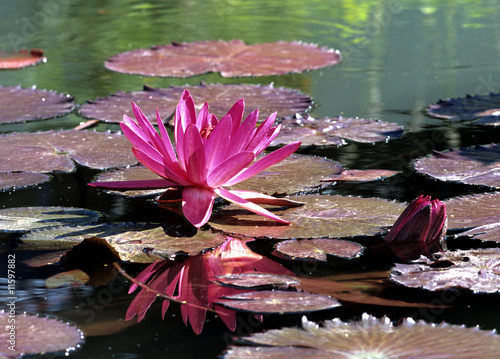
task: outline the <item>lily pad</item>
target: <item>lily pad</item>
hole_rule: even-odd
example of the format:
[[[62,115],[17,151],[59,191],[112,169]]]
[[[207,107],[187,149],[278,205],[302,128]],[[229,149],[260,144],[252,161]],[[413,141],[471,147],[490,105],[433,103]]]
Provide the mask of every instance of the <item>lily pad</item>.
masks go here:
[[[421,288],[433,291],[443,290],[451,288],[457,288],[468,289],[476,293],[496,293],[500,291],[500,248],[490,248],[486,249],[459,250],[430,255],[430,257],[421,256],[420,259],[413,261],[409,264],[401,264],[397,263],[391,274],[390,279],[395,282],[408,287],[417,288]]]
[[[500,222],[496,222],[498,223],[494,223],[476,227],[460,234],[460,236],[467,236],[472,237],[479,240],[485,241],[500,242]]]
[[[439,324],[429,324],[423,321],[416,322],[411,318],[403,319],[397,327],[385,316],[379,319],[364,312],[359,322],[342,322],[339,318],[323,322],[321,326],[302,317],[302,328],[291,328],[273,329],[266,332],[252,334],[241,339],[253,346],[230,346],[223,357],[227,359],[249,357],[257,359],[266,358],[289,358],[293,357],[314,358],[373,358],[396,359],[432,358],[455,359],[477,358],[486,359],[500,356],[500,338],[495,331],[482,331],[477,327],[471,328],[443,323]]]
[[[84,339],[83,333],[74,326],[56,319],[29,315],[25,313],[16,313],[14,325],[9,319],[10,312],[2,310],[0,313],[0,325],[3,329],[0,335],[0,340],[4,343],[0,347],[0,356],[3,358],[16,358],[23,354],[36,354],[41,353],[46,354],[66,351],[66,355],[80,346]],[[12,344],[10,341],[11,336],[10,331],[13,330],[15,339]],[[14,351],[8,348],[13,345]]]
[[[28,50],[22,50],[11,52],[0,51],[0,69],[17,69],[25,67],[34,65],[41,62],[45,62],[48,60],[44,55],[42,50],[36,49]]]
[[[295,260],[299,259],[325,261],[327,260],[327,254],[347,259],[352,259],[360,256],[364,248],[362,245],[354,242],[344,240],[324,238],[315,238],[317,239],[305,240],[289,240],[280,242],[275,245],[277,255],[284,258]]]
[[[101,218],[101,214],[97,212],[79,208],[69,207],[42,207],[21,207],[9,208],[0,210],[0,227],[2,232],[23,232],[32,230],[59,226],[64,225],[69,225],[86,224],[94,222]]]
[[[34,86],[28,89],[24,89],[19,86],[13,87],[4,87],[0,86],[0,124],[23,122],[46,119],[67,114],[71,112],[74,108],[73,97],[66,94],[60,94],[53,91],[43,90],[39,90]]]
[[[434,117],[450,120],[454,122],[471,121],[475,120],[472,124],[488,126],[496,126],[500,125],[500,94],[490,93],[487,95],[468,95],[463,98],[455,98],[444,100],[440,100],[435,104],[430,105],[426,110],[427,114]]]
[[[116,250],[123,261],[131,261],[141,263],[150,263],[157,260],[175,257],[175,253],[182,252],[193,254],[197,254],[206,249],[215,247],[224,242],[227,237],[207,231],[198,231],[194,237],[172,237],[166,234],[162,226],[151,224],[119,223],[89,226],[60,227],[28,233],[22,238],[18,250],[68,250],[88,237],[99,237],[105,239]]]
[[[323,182],[367,182],[379,180],[394,176],[398,173],[397,171],[383,170],[379,170],[375,169],[371,170],[344,170],[339,174],[335,176],[320,180]]]
[[[295,291],[283,291],[277,290],[275,291],[266,291],[248,292],[224,297],[224,300],[218,300],[217,303],[234,310],[258,313],[268,313],[291,314],[316,311],[330,309],[341,305],[337,300],[327,296]]]
[[[124,73],[151,76],[176,77],[188,77],[203,74],[209,72],[220,72],[223,77],[256,76],[267,76],[301,72],[307,70],[312,70],[337,64],[341,59],[340,52],[330,49],[322,48],[314,44],[308,44],[300,42],[288,42],[282,41],[249,45],[240,40],[220,41],[205,41],[189,43],[181,43],[173,42],[172,44],[128,51],[116,55],[105,62],[105,67],[110,70]]]
[[[327,185],[324,180],[342,171],[341,163],[323,158],[313,156],[297,155],[293,154],[283,160],[245,181],[230,187],[231,189],[248,190],[263,193],[274,194],[276,193],[281,194],[286,193],[290,194],[316,191]],[[137,166],[101,173],[94,181],[125,181],[136,180],[156,179],[161,178],[144,166]],[[120,192],[118,191],[107,191],[112,193],[135,197],[140,196],[159,194],[165,190],[137,190]],[[259,159],[265,156],[265,153],[257,157]]]
[[[138,162],[131,150],[131,145],[126,137],[118,133],[87,131],[63,130],[33,133],[16,133],[0,135],[0,146],[3,150],[0,162],[0,172],[23,171],[39,173],[44,173],[56,171],[71,172],[75,169],[74,161],[84,166],[99,169],[104,169],[137,164]]]
[[[81,286],[88,282],[90,279],[89,275],[83,271],[79,269],[74,269],[69,271],[58,273],[46,279],[45,282],[47,288],[52,289],[64,286],[69,286],[76,287]]]
[[[413,163],[415,170],[443,181],[451,181],[475,185],[481,185],[496,188],[500,188],[500,146],[493,144],[492,145],[469,147],[458,150],[451,150],[447,152],[440,152],[434,151],[433,155],[418,160]]]
[[[268,208],[287,221],[291,222],[291,225],[279,225],[272,221],[232,205],[228,206],[211,216],[209,223],[213,228],[229,233],[234,233],[254,237],[267,237],[280,239],[303,238],[322,238],[362,236],[379,234],[383,232],[385,227],[391,226],[403,210],[404,204],[377,198],[368,198],[345,196],[309,195],[305,196],[291,196],[290,199],[305,203],[304,206],[286,209]]]
[[[403,128],[397,124],[384,122],[380,120],[357,118],[345,118],[341,117],[316,119],[309,116],[304,118],[299,115],[294,118],[287,118],[282,121],[282,129],[271,145],[282,145],[296,141],[299,137],[302,142],[302,146],[341,146],[347,143],[342,139],[347,139],[355,142],[370,143],[386,141],[392,138],[396,138],[401,136],[403,132]]]
[[[268,287],[281,287],[296,286],[300,284],[300,281],[290,276],[267,273],[249,272],[251,273],[238,273],[225,275],[216,277],[216,282],[225,286],[227,286],[244,289],[262,289]]]
[[[118,123],[122,121],[124,114],[134,119],[131,104],[132,100],[138,105],[150,121],[156,125],[156,110],[158,109],[164,121],[172,116],[184,89],[189,90],[196,104],[209,103],[209,110],[220,119],[225,115],[235,102],[243,98],[245,102],[244,119],[254,110],[259,108],[259,119],[262,121],[274,112],[277,112],[279,117],[292,116],[298,113],[304,113],[312,107],[312,99],[296,90],[283,88],[276,88],[272,85],[256,85],[234,84],[229,85],[221,84],[202,84],[197,86],[185,86],[181,87],[171,86],[167,88],[153,88],[145,85],[143,91],[132,92],[128,93],[120,91],[109,96],[97,99],[81,106],[80,111],[81,115],[88,118],[93,118],[107,122]]]
[[[500,195],[499,191],[494,193],[477,194],[453,198],[443,202],[446,204],[448,216],[448,229],[466,229],[500,222]]]
[[[49,175],[37,173],[25,172],[11,172],[7,173],[0,173],[0,191],[4,191],[12,189],[18,189],[31,186],[49,181],[51,178]]]

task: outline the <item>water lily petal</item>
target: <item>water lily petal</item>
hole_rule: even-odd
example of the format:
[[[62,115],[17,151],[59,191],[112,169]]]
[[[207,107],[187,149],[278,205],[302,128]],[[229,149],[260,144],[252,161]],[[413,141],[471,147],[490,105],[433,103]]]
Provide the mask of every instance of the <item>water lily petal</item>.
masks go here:
[[[173,148],[172,142],[159,113],[159,111],[157,108],[156,113],[157,123],[160,133],[163,142],[165,147],[165,151],[164,155],[168,156],[171,160],[173,162],[178,162],[177,157]]]
[[[210,135],[205,145],[205,152],[207,169],[208,173],[226,158],[225,153],[226,153],[226,149],[229,143],[229,137],[231,129],[232,124],[232,120],[231,116],[226,115],[221,120],[214,129]]]
[[[257,156],[262,150],[259,153],[255,148],[262,148],[261,144],[265,141],[266,138],[276,119],[277,113],[275,112],[270,115],[257,129],[255,133],[254,137],[246,149],[253,151]]]
[[[231,131],[231,137],[233,137],[235,132],[237,131],[241,123],[243,116],[245,104],[243,99],[241,99],[236,102],[228,112],[227,115],[230,115],[233,121],[233,123]]]
[[[243,181],[251,177],[273,165],[282,160],[297,150],[300,146],[302,142],[296,142],[287,145],[267,155],[247,168],[242,171],[236,176],[225,184],[226,186],[230,186]]]
[[[220,187],[215,189],[214,188],[215,193],[221,197],[239,206],[257,214],[264,216],[273,220],[280,223],[287,224],[291,223],[281,218],[269,211],[245,199],[240,197],[233,193],[229,190]]]
[[[263,152],[271,143],[279,133],[281,129],[282,125],[281,124],[279,125],[271,128],[266,136],[266,139],[262,140],[258,146],[254,149],[254,153],[257,155]]]
[[[88,183],[88,185],[96,188],[105,189],[115,190],[119,191],[134,190],[141,190],[169,188],[170,187],[177,186],[177,184],[162,178],[162,179],[143,180],[123,181],[110,181],[96,182]]]
[[[185,157],[184,162],[186,166],[186,172],[190,179],[193,183],[202,185],[206,184],[207,174],[205,151],[204,145],[199,130],[195,125],[192,124],[187,127],[184,137],[184,149],[183,153]]]
[[[211,214],[215,197],[214,191],[205,188],[190,186],[183,187],[182,198],[182,205],[183,213],[187,220],[196,227],[199,228],[207,222]]]
[[[281,206],[292,207],[296,207],[304,205],[304,202],[294,201],[287,198],[279,198],[272,196],[252,191],[240,190],[231,190],[232,193],[253,203],[258,204],[265,204]]]
[[[240,152],[227,159],[214,168],[214,170],[210,172],[207,178],[207,185],[213,188],[221,186],[225,184],[229,180],[233,177],[237,175],[240,171],[250,164],[255,158],[253,152],[246,151],[248,152]]]
[[[175,117],[174,133],[177,153],[180,166],[184,169],[186,169],[186,165],[185,161],[186,157],[184,155],[184,134],[187,127],[191,124],[196,124],[196,113],[195,109],[194,102],[188,90],[184,90],[181,97],[179,103],[176,108]]]
[[[143,152],[137,148],[133,148],[132,150],[137,159],[144,165],[152,171],[160,176],[173,182],[180,186],[190,185],[191,183],[187,180],[186,176],[182,174],[182,170],[174,167],[167,166],[165,162],[159,162],[148,156]]]
[[[209,103],[205,102],[198,114],[196,122],[196,127],[197,125],[198,129],[203,129],[206,125],[210,124],[209,121],[209,117],[208,119],[209,111],[208,104]]]
[[[256,130],[255,126],[258,119],[258,115],[259,111],[255,110],[248,116],[235,133],[231,138],[230,144],[227,146],[228,152],[226,156],[227,158],[241,151],[245,151],[248,145],[252,140],[254,136]]]

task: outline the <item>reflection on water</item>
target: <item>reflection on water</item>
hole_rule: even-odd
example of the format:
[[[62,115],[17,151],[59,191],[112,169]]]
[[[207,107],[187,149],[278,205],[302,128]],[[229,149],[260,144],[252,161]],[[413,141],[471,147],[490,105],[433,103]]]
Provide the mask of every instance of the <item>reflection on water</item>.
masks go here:
[[[0,72],[0,85],[44,88],[71,94],[78,104],[119,91],[138,91],[144,84],[155,87],[196,85],[201,82],[269,84],[297,89],[314,98],[317,103],[311,114],[317,118],[328,116],[376,117],[405,127],[405,136],[376,145],[352,143],[340,148],[315,149],[309,152],[339,161],[347,168],[379,168],[402,171],[399,175],[385,181],[363,184],[341,184],[328,189],[327,194],[374,196],[407,201],[425,193],[441,199],[476,191],[467,187],[433,182],[413,173],[408,166],[413,159],[424,156],[435,150],[499,142],[499,129],[483,129],[425,117],[421,109],[441,98],[500,91],[500,75],[498,61],[500,53],[500,6],[497,2],[462,0],[453,2],[409,0],[394,0],[383,2],[373,0],[251,1],[245,0],[140,1],[136,0],[108,1],[27,0],[22,2],[0,2],[0,50],[27,48],[42,48],[48,58],[47,64],[21,70]],[[114,282],[111,287],[45,289],[44,279],[52,274],[52,269],[28,268],[19,261],[16,268],[19,311],[30,311],[56,315],[75,322],[90,335],[83,349],[70,356],[77,358],[149,358],[154,356],[187,357],[215,357],[221,353],[232,336],[266,328],[297,324],[300,318],[266,318],[261,324],[244,314],[238,315],[235,334],[229,331],[211,312],[199,337],[179,323],[179,305],[172,305],[163,321],[159,315],[161,304],[154,304],[142,323],[123,320],[132,296],[127,294],[128,283]],[[103,61],[121,51],[171,42],[238,38],[248,43],[301,40],[344,51],[344,61],[338,66],[300,74],[255,78],[222,78],[217,74],[207,74],[187,79],[157,78],[119,74],[104,69]],[[69,205],[103,211],[112,220],[156,221],[160,218],[153,205],[144,201],[112,197],[88,189],[86,185],[96,173],[80,167],[75,173],[57,176],[51,182],[32,189],[0,193],[0,207],[11,207],[26,205]],[[485,328],[500,328],[500,319],[493,305],[465,308],[434,314],[436,322],[444,319],[458,324],[481,325]],[[74,113],[64,117],[36,123],[0,126],[0,132],[32,131],[74,127],[83,120]],[[356,317],[367,308],[353,306],[327,314]],[[402,309],[372,308],[374,314],[410,315],[416,313]],[[2,237],[2,248],[14,247],[10,237]],[[128,269],[135,277],[144,267],[131,265]],[[101,124],[96,128],[118,130],[118,126]],[[0,283],[3,301],[6,283],[4,278]],[[345,265],[351,271],[357,270],[357,263]],[[320,270],[331,272],[333,267],[329,264]],[[267,250],[266,245],[256,244],[257,249]]]

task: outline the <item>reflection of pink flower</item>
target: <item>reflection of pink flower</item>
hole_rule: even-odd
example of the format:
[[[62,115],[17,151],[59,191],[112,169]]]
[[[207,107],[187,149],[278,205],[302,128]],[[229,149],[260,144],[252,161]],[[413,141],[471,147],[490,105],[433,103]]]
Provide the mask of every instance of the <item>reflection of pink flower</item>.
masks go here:
[[[431,201],[429,196],[424,197],[422,195],[412,201],[402,213],[396,221],[386,236],[384,241],[399,259],[406,261],[418,258],[421,254],[428,255],[444,249],[444,239],[447,227],[447,222],[446,205],[438,199]]]
[[[189,303],[181,305],[181,311],[183,322],[187,325],[188,321],[196,334],[200,333],[203,327],[207,308],[213,308],[231,331],[236,329],[235,311],[213,304],[224,296],[248,291],[224,286],[214,283],[215,277],[246,272],[260,272],[287,275],[294,275],[294,273],[284,268],[278,263],[251,251],[242,240],[229,237],[225,243],[211,251],[208,251],[201,255],[189,257],[182,262],[176,262],[167,260],[154,262],[138,275],[137,280],[141,282],[146,282],[148,286],[177,300]],[[156,294],[143,288],[136,296],[127,310],[126,319],[130,321],[137,313],[138,321],[142,320],[147,311],[156,298]],[[171,301],[165,300],[162,307],[162,316],[164,317]],[[130,288],[129,292],[133,292],[137,287],[134,283]]]
[[[138,124],[126,115],[121,126],[124,133],[133,145],[133,152],[139,161],[162,178],[158,180],[111,182],[97,182],[89,185],[100,188],[125,190],[130,189],[146,189],[175,187],[182,188],[182,208],[185,216],[195,227],[200,227],[207,222],[212,211],[214,200],[217,195],[246,209],[284,224],[290,224],[257,204],[272,204],[283,205],[284,200],[254,192],[231,190],[223,188],[242,182],[282,160],[298,149],[301,143],[297,142],[285,146],[253,163],[257,155],[263,152],[279,133],[281,126],[273,127],[276,117],[276,112],[269,117],[257,128],[258,110],[253,111],[243,122],[244,102],[240,99],[220,121],[209,112],[207,102],[196,116],[195,105],[189,91],[185,90],[182,95],[175,114],[175,150],[157,110],[157,123],[161,134],[158,134],[139,108],[133,103],[133,110]],[[297,205],[297,202],[289,201],[288,205]]]

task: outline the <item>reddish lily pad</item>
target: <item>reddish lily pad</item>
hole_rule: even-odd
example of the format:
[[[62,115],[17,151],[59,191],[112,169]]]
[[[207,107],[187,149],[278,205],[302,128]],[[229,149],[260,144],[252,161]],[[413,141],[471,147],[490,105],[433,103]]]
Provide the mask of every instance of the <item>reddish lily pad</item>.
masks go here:
[[[500,222],[500,195],[499,191],[494,193],[478,194],[454,198],[444,201],[447,207],[448,219],[448,229],[464,229],[486,225]]]
[[[42,353],[46,355],[57,352],[66,351],[66,355],[80,346],[84,340],[84,336],[82,332],[74,326],[56,319],[44,317],[29,315],[25,313],[16,313],[15,318],[15,323],[9,320],[10,312],[2,310],[0,312],[0,326],[3,330],[0,334],[0,339],[3,344],[0,347],[0,357],[5,358],[17,358],[22,354],[35,354]],[[10,330],[13,330],[15,339],[13,345],[14,350],[8,349],[12,345],[10,342],[11,337]]]
[[[379,180],[394,176],[398,173],[397,171],[383,170],[379,170],[376,169],[372,170],[344,170],[339,174],[335,176],[325,179],[320,180],[323,182],[366,182]]]
[[[69,95],[57,93],[53,91],[43,90],[39,90],[34,86],[28,89],[24,89],[19,86],[13,87],[4,87],[0,86],[0,124],[23,122],[46,119],[64,115],[70,113],[74,107],[73,98]]]
[[[244,289],[253,289],[267,287],[281,287],[296,286],[300,284],[300,281],[295,278],[289,276],[267,273],[249,272],[251,273],[238,273],[221,276],[217,276],[216,279],[217,283],[227,286]]]
[[[330,309],[341,305],[337,300],[327,296],[301,292],[275,290],[277,291],[265,291],[249,292],[228,296],[224,296],[225,300],[219,300],[217,303],[234,310],[258,313],[277,313],[281,314],[285,313],[290,314],[309,312]]]
[[[0,227],[2,232],[21,232],[64,225],[88,224],[97,221],[102,216],[98,212],[72,207],[44,207],[23,207],[9,208],[0,210]]]
[[[88,237],[99,237],[105,239],[118,253],[122,260],[143,263],[149,263],[159,260],[174,257],[176,253],[181,252],[197,254],[206,249],[216,247],[226,240],[225,236],[207,231],[198,231],[194,237],[172,237],[166,234],[162,226],[152,224],[116,223],[91,226],[59,227],[41,231],[35,231],[27,234],[22,238],[18,250],[68,250]]]
[[[432,291],[444,290],[451,288],[457,288],[468,289],[476,293],[496,293],[500,291],[500,248],[490,248],[486,249],[459,250],[430,255],[430,257],[421,256],[420,259],[413,261],[409,264],[401,264],[397,263],[391,274],[390,279],[395,282],[408,287],[417,288],[421,288]]]
[[[464,98],[455,98],[444,100],[440,100],[435,104],[430,105],[426,110],[427,114],[434,117],[450,120],[454,122],[471,121],[475,120],[472,124],[488,126],[496,126],[500,125],[500,94],[491,93],[487,95],[468,95]]]
[[[213,228],[229,233],[234,233],[254,237],[266,237],[282,239],[298,238],[347,237],[373,235],[383,232],[384,228],[392,225],[404,208],[404,204],[377,198],[370,198],[317,195],[310,195],[306,196],[291,196],[290,199],[305,203],[304,206],[286,209],[268,208],[287,221],[291,222],[291,225],[280,225],[265,218],[231,205],[213,215],[209,223]]]
[[[283,160],[245,181],[230,187],[231,189],[248,190],[263,193],[273,194],[314,192],[325,186],[324,180],[342,171],[341,163],[323,158],[313,156],[297,155],[293,154]],[[99,174],[95,181],[123,181],[156,179],[161,178],[144,166],[137,166],[107,172]],[[159,194],[164,190],[134,190],[121,192],[115,191],[108,191],[117,194],[122,194],[128,196],[141,196]],[[264,157],[266,153],[257,157],[259,159]]]
[[[256,76],[266,76],[300,72],[334,65],[341,61],[340,52],[320,47],[314,44],[308,44],[300,42],[288,42],[282,41],[249,45],[240,40],[220,41],[205,41],[189,43],[176,43],[144,49],[133,50],[121,53],[105,61],[105,67],[111,70],[124,73],[151,76],[176,77],[188,77],[211,72],[220,72],[223,77]]]
[[[485,225],[477,227],[462,233],[460,233],[460,236],[467,236],[484,241],[500,242],[500,222]]]
[[[369,143],[385,141],[391,138],[400,137],[403,132],[403,128],[397,124],[384,122],[380,120],[353,118],[344,118],[342,117],[315,119],[309,116],[305,118],[297,116],[294,118],[288,118],[283,120],[282,125],[282,129],[272,145],[281,145],[293,142],[299,138],[302,142],[302,146],[341,146],[347,143],[342,139],[347,139],[356,142]]]
[[[231,346],[224,355],[225,359],[248,357],[257,359],[272,358],[372,358],[397,359],[432,358],[462,359],[475,358],[492,358],[500,356],[500,336],[494,331],[482,331],[477,327],[471,328],[443,323],[439,324],[429,324],[423,321],[416,322],[411,318],[403,319],[396,327],[387,316],[379,319],[364,312],[359,322],[342,322],[339,318],[323,322],[321,326],[302,317],[302,328],[288,328],[274,329],[259,333],[255,333],[241,339],[254,345],[251,346]]]
[[[234,84],[230,85],[218,84],[203,84],[196,86],[187,86],[179,87],[171,86],[167,88],[155,88],[144,86],[144,90],[130,93],[118,92],[106,97],[91,101],[81,107],[80,112],[82,116],[108,122],[117,123],[121,122],[124,114],[134,119],[131,104],[132,100],[137,104],[152,123],[156,125],[156,110],[158,109],[164,121],[172,116],[184,89],[189,90],[196,104],[201,105],[205,102],[209,102],[209,111],[221,119],[233,105],[237,101],[243,98],[245,102],[245,109],[244,118],[254,110],[259,108],[259,119],[262,121],[272,113],[277,112],[279,117],[292,116],[298,113],[303,113],[310,109],[313,102],[311,98],[294,89],[276,88],[272,85],[256,85]]]
[[[131,150],[131,145],[126,137],[118,133],[87,131],[62,130],[33,133],[16,133],[0,135],[0,146],[3,150],[0,162],[0,172],[21,171],[40,173],[56,171],[70,172],[75,169],[74,161],[84,166],[99,169],[104,169],[137,164],[138,162]]]
[[[83,271],[79,269],[74,269],[69,271],[58,273],[46,279],[45,282],[47,288],[51,289],[60,287],[65,286],[69,286],[76,287],[81,286],[88,282],[90,279],[89,275]]]
[[[31,186],[49,181],[51,177],[49,175],[37,173],[25,172],[11,172],[7,173],[0,173],[0,191],[3,191],[13,189],[18,189]]]
[[[316,238],[318,239],[304,240],[289,240],[280,242],[275,245],[277,255],[289,259],[295,260],[300,259],[324,261],[327,261],[327,254],[347,259],[352,259],[360,256],[364,248],[362,245],[354,242],[344,240],[324,238]]]
[[[500,173],[499,169],[500,163],[500,146],[493,144],[492,145],[471,147],[458,150],[451,150],[447,152],[440,152],[434,151],[433,155],[425,157],[414,162],[413,165],[416,170],[443,181],[452,181],[475,185],[481,185],[496,188],[500,188]]]
[[[25,67],[34,65],[41,62],[45,62],[48,60],[44,55],[42,50],[36,49],[32,49],[30,50],[21,50],[14,52],[6,52],[0,51],[0,69],[17,69]]]

